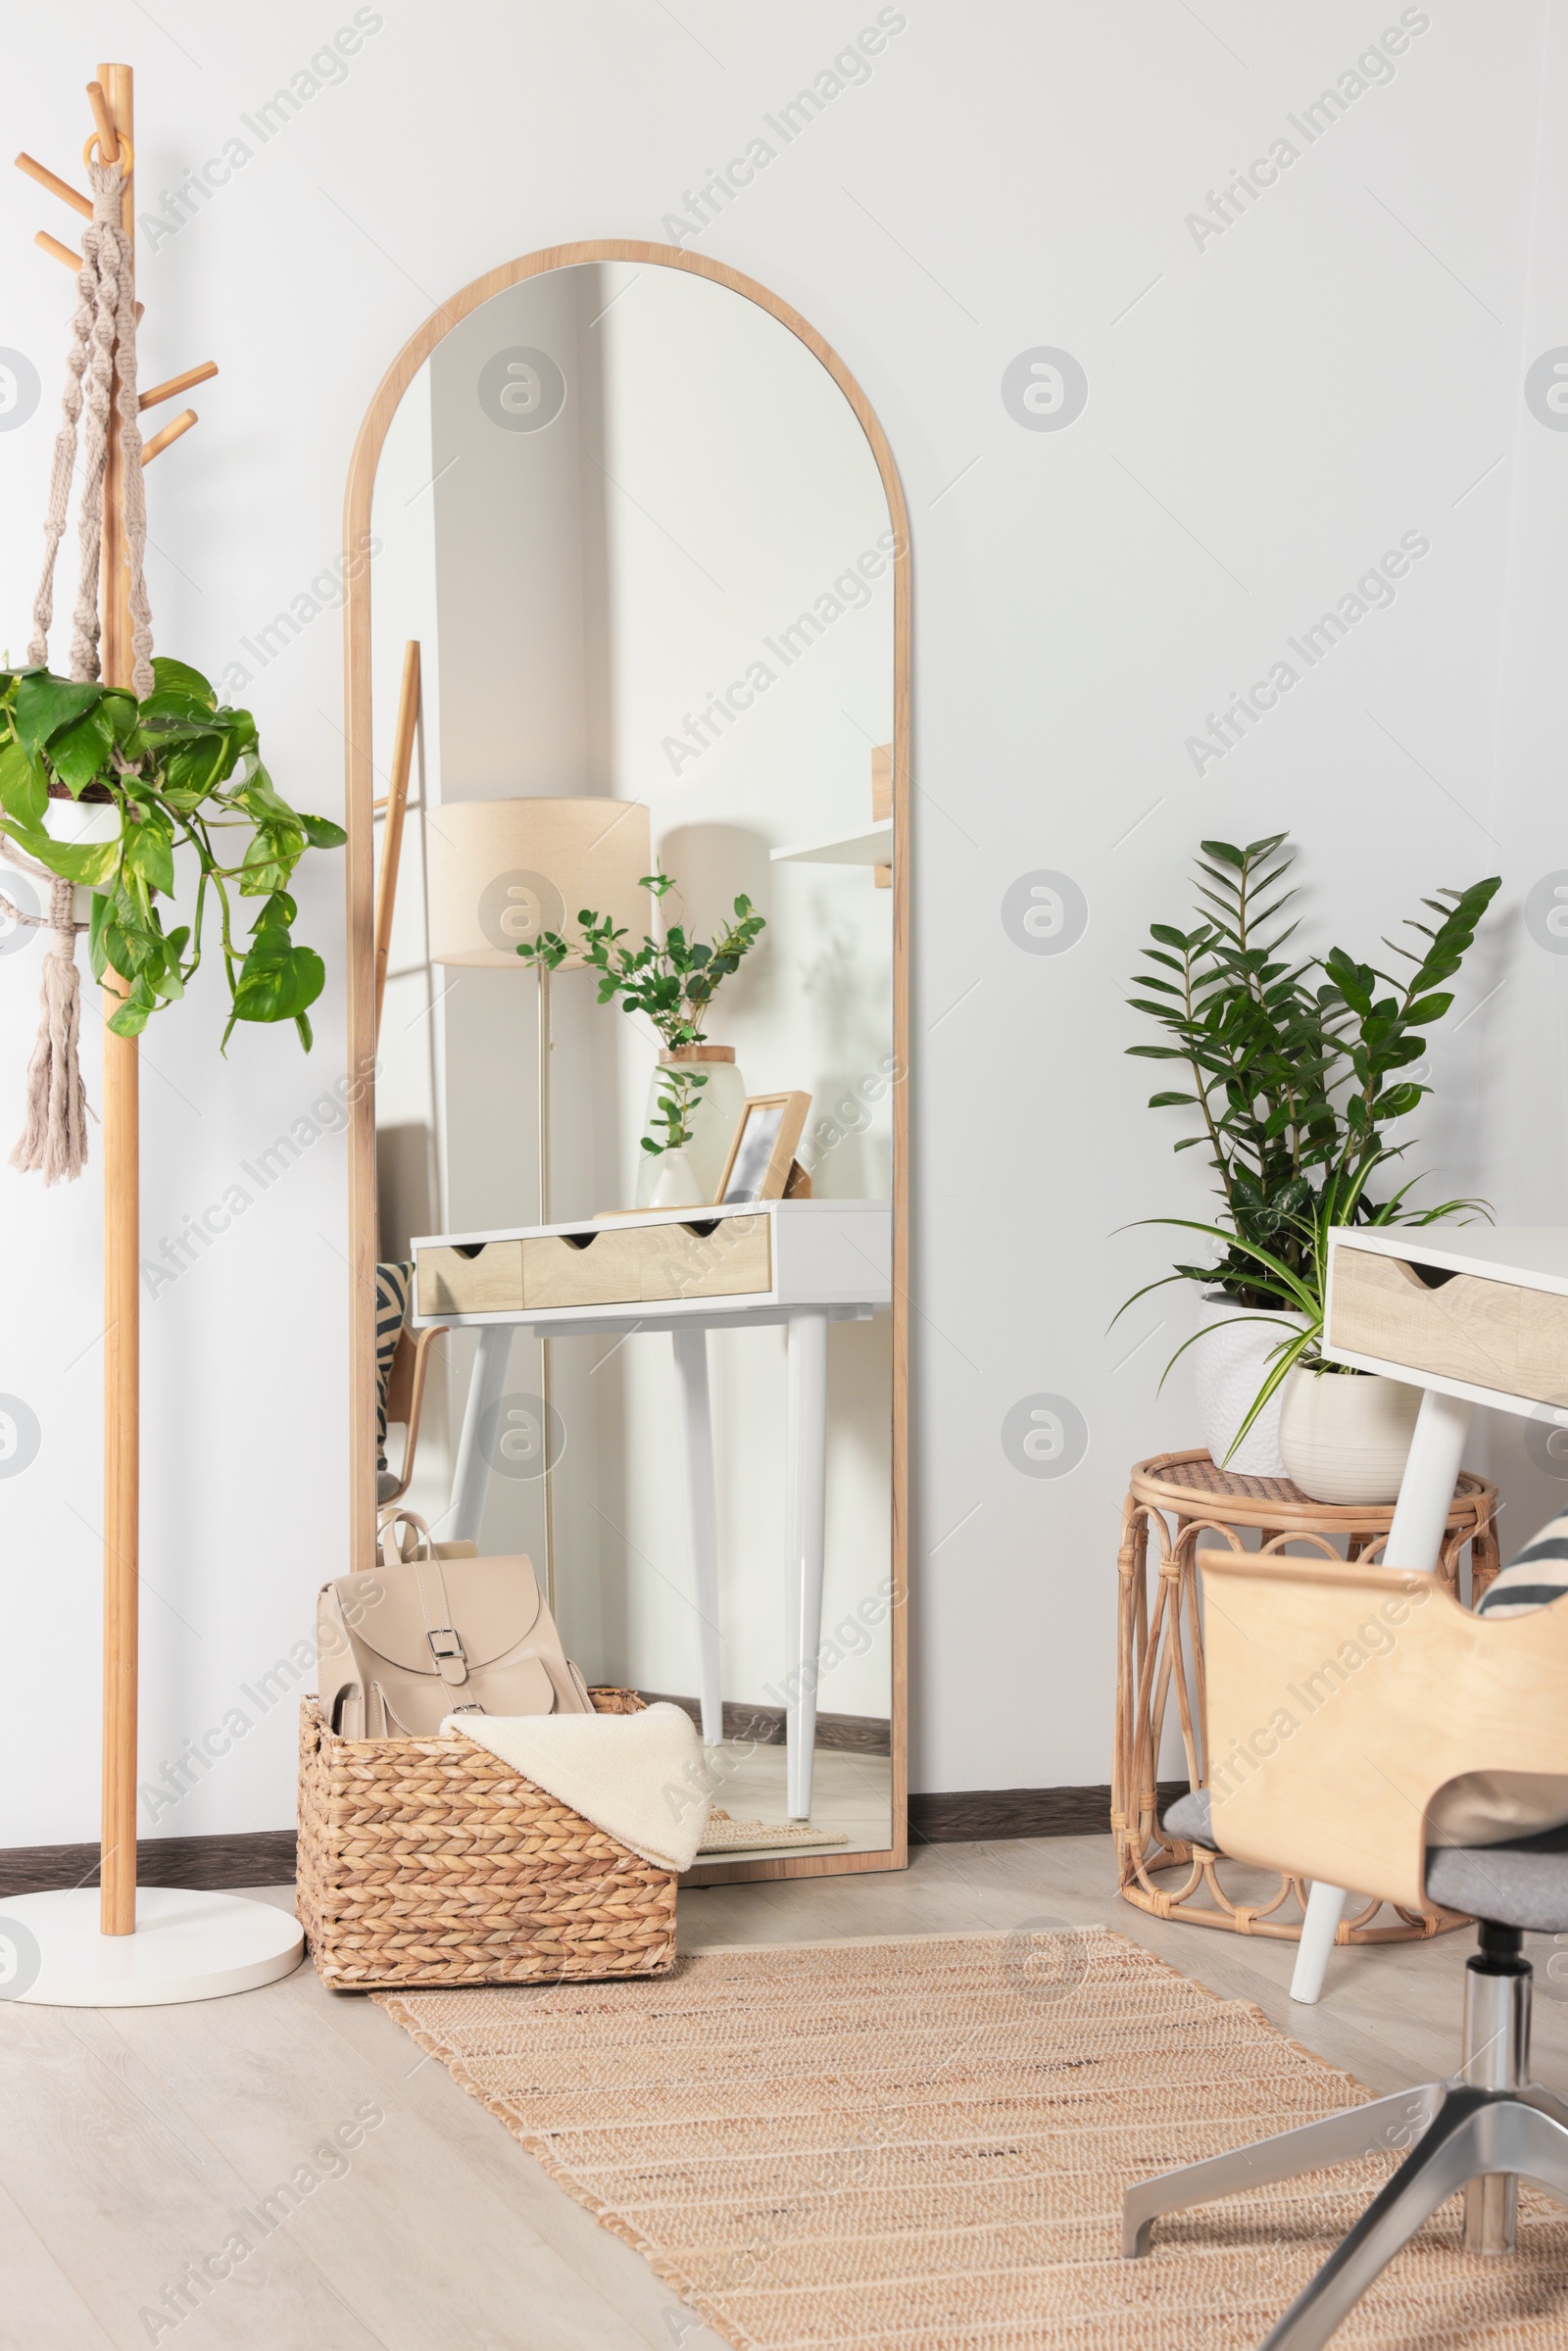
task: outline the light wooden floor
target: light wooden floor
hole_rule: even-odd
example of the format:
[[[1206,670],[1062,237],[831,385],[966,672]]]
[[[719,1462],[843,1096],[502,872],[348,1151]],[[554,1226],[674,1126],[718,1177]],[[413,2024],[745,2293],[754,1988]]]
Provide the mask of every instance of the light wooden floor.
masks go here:
[[[233,2001],[110,2015],[0,2005],[0,2351],[77,2351],[176,2341],[180,2351],[710,2351],[719,2338],[694,2324],[633,2251],[600,2228],[368,2000],[324,1993],[308,1965],[287,1982]],[[907,1874],[695,1890],[680,1897],[685,1946],[1105,1922],[1224,1994],[1254,2000],[1284,2029],[1382,2091],[1448,2072],[1456,2061],[1461,1971],[1471,1938],[1335,1955],[1323,2003],[1310,2010],[1289,2004],[1290,1947],[1155,1922],[1113,1899],[1108,1837],[926,1847]],[[180,2322],[156,2331],[141,2316],[190,2265],[219,2252],[242,2216],[367,2104],[382,2116],[338,2177],[329,2177]],[[1568,2093],[1568,1984],[1544,1981],[1553,1944],[1536,1936],[1538,2073]]]

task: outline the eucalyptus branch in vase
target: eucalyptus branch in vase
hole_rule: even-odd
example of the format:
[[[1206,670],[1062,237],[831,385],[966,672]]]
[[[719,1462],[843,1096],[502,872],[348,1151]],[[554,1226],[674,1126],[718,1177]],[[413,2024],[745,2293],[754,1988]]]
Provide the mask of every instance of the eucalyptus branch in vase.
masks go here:
[[[555,970],[573,953],[600,973],[598,1001],[603,1004],[618,999],[625,1013],[646,1013],[667,1053],[671,1057],[705,1043],[707,1017],[717,988],[737,970],[766,925],[744,894],[733,901],[732,917],[708,945],[690,935],[684,925],[668,924],[661,940],[647,934],[639,945],[626,944],[630,935],[589,908],[578,912],[581,937],[574,944],[556,931],[518,945],[517,954],[525,961]],[[662,1065],[655,1122],[664,1139],[643,1136],[641,1150],[655,1155],[679,1150],[693,1141],[692,1121],[708,1073],[674,1061]],[[658,873],[641,878],[641,883],[661,904],[676,885],[670,877]]]

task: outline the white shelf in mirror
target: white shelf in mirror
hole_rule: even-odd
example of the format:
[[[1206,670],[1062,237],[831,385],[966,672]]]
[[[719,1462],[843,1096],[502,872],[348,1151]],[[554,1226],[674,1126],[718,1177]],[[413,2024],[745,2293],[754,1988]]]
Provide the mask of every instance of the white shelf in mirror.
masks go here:
[[[851,833],[776,849],[770,852],[770,862],[794,861],[860,866],[877,866],[891,862],[893,851],[893,819],[887,818]]]

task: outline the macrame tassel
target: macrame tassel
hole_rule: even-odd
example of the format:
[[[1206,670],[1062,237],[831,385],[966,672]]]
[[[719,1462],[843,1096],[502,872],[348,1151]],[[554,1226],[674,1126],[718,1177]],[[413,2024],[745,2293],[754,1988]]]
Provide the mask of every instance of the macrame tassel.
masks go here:
[[[43,962],[39,1032],[27,1074],[25,1124],[10,1161],[21,1172],[41,1171],[46,1184],[78,1178],[87,1158],[85,1091],[79,1068],[79,977],[74,955],[74,885],[58,878],[53,882],[50,910],[51,942]]]
[[[130,241],[120,225],[123,165],[90,161],[94,215],[85,231],[59,432],[52,460],[42,576],[34,603],[29,663],[46,665],[57,555],[65,531],[80,423],[83,466],[79,511],[80,574],[73,626],[70,676],[76,681],[96,680],[100,673],[100,614],[104,487],[111,430],[111,390],[117,369],[134,695],[143,699],[154,691],[151,621],[144,577],[146,526],[137,392],[134,285]],[[74,957],[74,885],[52,877],[51,943],[43,964],[40,1028],[27,1075],[26,1119],[10,1163],[21,1172],[42,1171],[46,1183],[79,1178],[86,1161],[86,1100],[78,1062],[80,982]],[[13,855],[12,860],[36,873],[31,861]]]

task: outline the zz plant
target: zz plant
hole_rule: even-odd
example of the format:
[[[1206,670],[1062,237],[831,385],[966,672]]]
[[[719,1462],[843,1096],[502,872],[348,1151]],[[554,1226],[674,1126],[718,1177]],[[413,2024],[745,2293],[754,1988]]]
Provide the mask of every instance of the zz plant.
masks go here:
[[[523,959],[555,970],[573,951],[600,972],[599,1003],[619,999],[625,1013],[645,1012],[670,1054],[703,1044],[710,1003],[723,980],[733,974],[766,926],[744,894],[733,901],[733,917],[708,945],[689,935],[684,925],[670,924],[661,940],[647,935],[638,946],[627,945],[628,934],[589,908],[578,913],[582,936],[574,948],[558,932],[544,932],[537,941],[521,943],[516,951]],[[654,1123],[663,1131],[663,1141],[642,1137],[642,1150],[653,1154],[674,1150],[692,1141],[691,1117],[708,1079],[705,1072],[674,1064],[661,1067],[659,1099]],[[656,873],[640,880],[660,903],[676,885],[670,877]]]
[[[1129,1046],[1132,1055],[1179,1064],[1187,1083],[1151,1096],[1149,1107],[1181,1109],[1195,1125],[1174,1150],[1205,1148],[1222,1200],[1215,1222],[1167,1217],[1146,1220],[1199,1233],[1218,1250],[1209,1264],[1182,1263],[1127,1299],[1119,1314],[1152,1290],[1179,1280],[1216,1288],[1234,1302],[1290,1316],[1261,1392],[1243,1421],[1232,1449],[1298,1360],[1318,1368],[1329,1233],[1343,1224],[1426,1224],[1485,1206],[1463,1198],[1422,1207],[1407,1200],[1416,1178],[1380,1200],[1371,1187],[1411,1147],[1387,1136],[1433,1089],[1413,1072],[1428,1051],[1427,1035],[1454,1004],[1450,988],[1501,881],[1497,876],[1421,902],[1433,920],[1406,918],[1417,946],[1383,943],[1411,969],[1395,975],[1335,947],[1319,957],[1297,946],[1288,876],[1295,854],[1283,832],[1241,846],[1215,841],[1200,843],[1198,924],[1190,930],[1155,922],[1131,1004],[1157,1025],[1162,1041]]]
[[[215,917],[230,1007],[223,1047],[237,1022],[293,1022],[306,1051],[313,1042],[308,1010],[325,984],[321,957],[291,938],[297,908],[287,887],[306,849],[341,847],[347,835],[328,819],[298,812],[277,794],[260,757],[256,725],[249,711],[221,707],[208,679],[184,663],[162,658],[153,662],[155,689],[140,702],[129,691],[62,678],[45,669],[0,670],[0,832],[50,873],[93,890],[89,947],[95,977],[113,968],[129,991],[108,1024],[120,1036],[137,1036],[154,1012],[181,997],[202,961],[205,930]],[[108,803],[119,812],[118,832],[103,842],[62,843],[43,828],[49,798]],[[176,850],[193,853],[198,876],[191,919],[166,931],[159,903],[176,894]],[[246,938],[237,939],[231,895],[259,902]]]
[[[1429,1050],[1426,1033],[1446,1016],[1455,999],[1445,983],[1457,974],[1501,880],[1497,876],[1422,902],[1435,922],[1405,922],[1424,947],[1384,943],[1413,969],[1396,977],[1335,947],[1321,957],[1299,951],[1287,910],[1296,891],[1285,880],[1296,854],[1280,832],[1243,847],[1205,840],[1199,867],[1200,922],[1190,931],[1155,922],[1131,1004],[1157,1025],[1162,1041],[1130,1046],[1131,1055],[1180,1064],[1186,1084],[1152,1095],[1149,1106],[1192,1112],[1195,1130],[1175,1142],[1176,1151],[1206,1147],[1224,1207],[1225,1252],[1217,1266],[1178,1266],[1168,1279],[1217,1285],[1242,1304],[1282,1304],[1280,1279],[1254,1253],[1261,1248],[1298,1278],[1313,1259],[1315,1206],[1333,1177],[1347,1221],[1379,1221],[1381,1212],[1364,1186],[1376,1166],[1410,1148],[1387,1142],[1387,1130],[1413,1111],[1432,1087],[1411,1073]],[[1470,1205],[1455,1201],[1421,1218]]]

